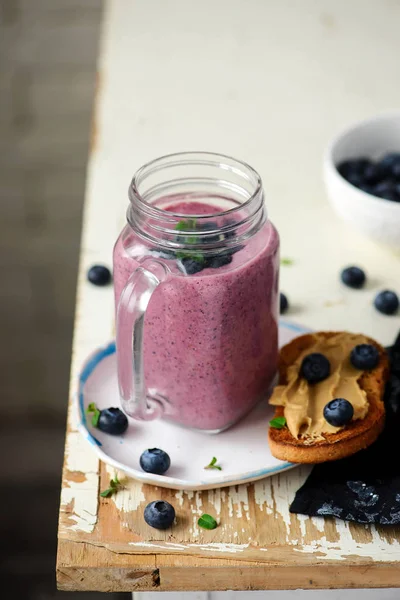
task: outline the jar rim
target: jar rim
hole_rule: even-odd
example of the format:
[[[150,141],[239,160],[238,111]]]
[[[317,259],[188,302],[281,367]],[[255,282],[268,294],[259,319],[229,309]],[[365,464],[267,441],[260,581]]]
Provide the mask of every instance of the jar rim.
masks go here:
[[[157,217],[186,218],[188,214],[172,211],[167,211],[146,201],[139,189],[141,184],[151,175],[159,171],[173,167],[194,165],[214,166],[241,176],[251,184],[254,189],[248,198],[242,203],[228,209],[216,212],[211,215],[205,214],[191,214],[190,216],[197,219],[206,219],[232,215],[246,207],[262,194],[262,179],[256,170],[247,163],[225,154],[202,151],[187,151],[163,155],[146,163],[135,172],[129,188],[129,199],[140,203],[141,210],[149,216]]]

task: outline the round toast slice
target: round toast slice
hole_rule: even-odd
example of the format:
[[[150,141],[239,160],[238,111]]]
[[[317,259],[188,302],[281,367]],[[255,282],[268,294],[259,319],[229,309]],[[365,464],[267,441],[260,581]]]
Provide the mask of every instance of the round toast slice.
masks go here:
[[[272,455],[277,458],[288,462],[313,464],[345,458],[372,444],[383,430],[385,421],[385,408],[383,400],[385,385],[389,375],[389,362],[384,348],[371,338],[367,338],[369,343],[373,345],[379,350],[380,358],[378,365],[375,369],[363,372],[357,381],[359,385],[366,393],[369,406],[367,414],[364,419],[352,421],[338,432],[323,435],[325,439],[311,443],[305,443],[300,439],[294,438],[286,426],[280,429],[270,427],[268,434],[269,445]],[[281,349],[279,360],[279,384],[286,384],[286,370],[298,357],[302,353],[314,343],[313,334],[305,334],[293,340]],[[284,407],[277,406],[274,417],[284,416]],[[337,334],[339,332],[318,332],[327,339]]]

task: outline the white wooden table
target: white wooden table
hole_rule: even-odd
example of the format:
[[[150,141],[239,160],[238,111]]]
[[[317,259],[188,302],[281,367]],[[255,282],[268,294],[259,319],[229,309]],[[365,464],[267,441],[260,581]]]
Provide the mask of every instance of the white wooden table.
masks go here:
[[[201,0],[109,0],[105,15],[85,209],[71,384],[85,356],[113,336],[113,290],[91,287],[85,280],[86,269],[94,263],[110,264],[113,243],[124,223],[128,184],[134,171],[145,162],[163,154],[184,150],[208,150],[230,154],[251,163],[263,176],[268,212],[282,235],[282,254],[295,260],[292,267],[282,267],[281,286],[291,301],[290,317],[316,329],[352,329],[375,337],[384,344],[389,344],[400,327],[400,317],[380,316],[372,306],[372,298],[381,287],[400,290],[400,257],[364,239],[336,219],[327,203],[321,180],[322,153],[329,138],[347,123],[400,105],[398,74],[400,4],[395,2],[327,0],[280,0]],[[61,504],[58,582],[63,589],[92,589],[149,590],[156,567],[162,584],[157,589],[238,589],[316,587],[400,587],[400,542],[396,535],[339,522],[329,524],[329,535],[322,519],[288,518],[288,504],[298,484],[293,471],[262,484],[267,499],[269,485],[275,498],[274,513],[282,524],[282,547],[287,549],[287,561],[276,555],[277,564],[254,562],[254,580],[240,566],[240,544],[233,545],[217,559],[192,557],[168,558],[162,539],[149,551],[127,555],[116,532],[105,545],[99,533],[110,513],[98,499],[99,488],[109,475],[80,439],[70,416]],[[149,492],[133,482],[128,495],[110,505],[121,531]],[[346,264],[364,265],[370,277],[367,289],[356,293],[341,286],[337,274]],[[294,542],[313,576],[306,580],[299,570],[282,579],[278,567],[291,566]],[[213,581],[210,566],[232,565],[232,586]],[[244,489],[227,490],[233,508],[242,510]],[[400,592],[369,592],[364,598],[395,598]],[[181,575],[188,566],[198,574],[190,582]],[[185,494],[181,502],[195,512],[195,501]],[[259,562],[258,541],[249,537],[249,549],[255,548]],[[259,506],[266,516],[270,509],[267,500]],[[337,591],[325,597],[339,599]]]

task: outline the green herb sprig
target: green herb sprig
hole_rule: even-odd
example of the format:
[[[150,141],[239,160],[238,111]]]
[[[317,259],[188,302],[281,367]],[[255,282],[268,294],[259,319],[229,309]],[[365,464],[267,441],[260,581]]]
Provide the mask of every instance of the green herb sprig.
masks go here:
[[[203,468],[206,469],[211,469],[222,470],[222,468],[221,466],[217,464],[217,458],[215,457],[214,456],[208,465]]]
[[[281,417],[276,417],[273,419],[269,421],[269,423],[270,427],[278,429],[282,429],[286,424],[286,418],[283,416],[279,416]]]
[[[286,257],[282,257],[280,261],[281,265],[288,266],[292,266],[294,264],[294,260],[290,258]]]
[[[212,530],[216,528],[218,524],[216,520],[211,515],[207,514],[203,514],[198,520],[198,523],[199,527],[209,530]]]
[[[95,403],[90,403],[87,408],[86,412],[88,415],[92,414],[91,422],[94,427],[97,427],[100,415],[100,411],[97,407]]]
[[[118,492],[119,490],[123,489],[123,485],[122,484],[119,480],[117,475],[115,475],[114,479],[110,480],[109,488],[108,488],[100,493],[100,496],[106,498],[110,497],[114,494]]]

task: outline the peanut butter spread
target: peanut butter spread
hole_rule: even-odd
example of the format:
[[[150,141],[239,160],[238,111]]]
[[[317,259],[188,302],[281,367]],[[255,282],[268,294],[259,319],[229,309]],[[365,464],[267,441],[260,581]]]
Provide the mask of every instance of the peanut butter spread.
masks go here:
[[[351,365],[350,354],[355,345],[369,343],[365,336],[342,332],[327,339],[321,334],[314,334],[314,343],[303,352],[293,364],[288,367],[286,375],[287,384],[276,386],[270,399],[270,404],[284,407],[284,414],[287,426],[294,438],[302,438],[304,443],[322,440],[324,434],[338,432],[341,428],[332,426],[324,419],[323,412],[325,405],[335,398],[344,398],[350,402],[354,409],[353,420],[364,418],[368,411],[368,403],[365,391],[361,389],[357,382],[362,372]],[[314,352],[319,352],[326,356],[330,362],[331,367],[330,376],[319,383],[310,384],[298,374],[304,357]]]

